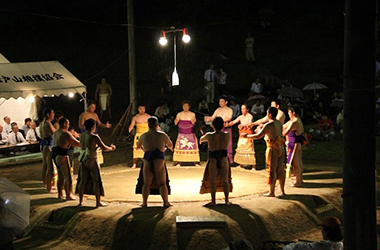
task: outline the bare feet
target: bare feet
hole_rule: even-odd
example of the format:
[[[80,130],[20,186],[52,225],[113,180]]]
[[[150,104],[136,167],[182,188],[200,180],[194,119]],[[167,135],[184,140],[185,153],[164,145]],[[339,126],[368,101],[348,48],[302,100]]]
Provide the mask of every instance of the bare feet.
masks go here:
[[[174,166],[177,167],[181,167],[181,164],[178,163]]]
[[[55,190],[46,191],[50,194],[55,194],[59,193]]]
[[[216,203],[214,202],[210,202],[206,204],[205,203],[204,207],[209,207],[216,206]]]
[[[130,168],[132,169],[135,169],[136,168],[136,164],[132,164],[134,165]]]
[[[228,201],[227,202],[226,200],[225,205],[231,205],[232,203]]]
[[[83,206],[84,202],[80,202],[78,205],[79,207]]]
[[[194,163],[196,167],[200,167],[200,163],[198,162],[196,162]]]
[[[72,200],[76,200],[76,197],[74,196],[69,195],[71,196],[66,197],[67,202],[68,201]]]
[[[281,196],[285,196],[287,194],[285,192],[281,192],[280,195]]]
[[[58,195],[58,199],[65,199],[65,196],[63,195]]]
[[[275,197],[275,194],[270,192],[269,193],[262,195],[265,197]]]
[[[107,207],[108,205],[109,204],[105,203],[100,202],[96,204],[96,207]]]
[[[169,203],[164,204],[164,208],[168,208],[174,205],[172,205],[172,204],[168,202]]]
[[[253,166],[251,170],[252,171],[256,171],[256,166]]]
[[[300,187],[303,185],[301,183],[297,183],[297,182],[293,184],[292,187]]]
[[[147,207],[147,204],[140,204],[141,207]]]

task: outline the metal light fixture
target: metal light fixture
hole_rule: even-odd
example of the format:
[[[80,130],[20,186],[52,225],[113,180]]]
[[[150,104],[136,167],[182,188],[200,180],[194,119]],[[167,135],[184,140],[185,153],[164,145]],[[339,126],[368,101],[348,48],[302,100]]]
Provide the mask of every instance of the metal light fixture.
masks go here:
[[[172,76],[172,86],[178,86],[179,84],[179,76],[177,72],[176,65],[177,58],[176,57],[176,32],[182,32],[183,34],[182,39],[184,43],[189,43],[191,39],[190,36],[189,36],[186,28],[184,29],[175,29],[175,27],[170,27],[170,30],[164,31],[162,31],[162,35],[159,40],[159,43],[163,46],[165,46],[167,44],[166,33],[173,33],[173,37],[174,43],[173,42],[174,48],[174,70]]]

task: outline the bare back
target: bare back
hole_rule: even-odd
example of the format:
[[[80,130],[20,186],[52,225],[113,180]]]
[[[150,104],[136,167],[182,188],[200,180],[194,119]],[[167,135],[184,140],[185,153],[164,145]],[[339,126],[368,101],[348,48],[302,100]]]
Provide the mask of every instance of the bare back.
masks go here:
[[[73,139],[74,140],[75,140],[71,134],[67,131],[61,130],[63,129],[58,129],[54,134],[53,136],[54,140],[54,146],[58,146],[58,147],[67,149],[70,148]]]
[[[142,146],[144,151],[153,151],[156,149],[160,150],[162,152],[166,151],[165,150],[165,146],[167,146],[172,149],[172,143],[170,139],[165,132],[157,131],[150,129],[149,131],[140,136],[140,138],[137,144],[138,146]]]
[[[219,130],[220,131],[209,132],[202,136],[201,141],[207,141],[209,146],[210,151],[214,151],[227,149],[228,148],[229,140],[229,134],[226,132],[221,131]]]

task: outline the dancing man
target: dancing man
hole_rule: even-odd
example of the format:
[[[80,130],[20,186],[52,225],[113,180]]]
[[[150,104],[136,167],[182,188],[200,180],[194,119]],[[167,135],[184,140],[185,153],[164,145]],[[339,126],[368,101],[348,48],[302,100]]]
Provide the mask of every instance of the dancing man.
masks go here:
[[[233,162],[233,158],[232,153],[233,155],[232,146],[232,131],[230,126],[229,128],[229,123],[232,119],[233,114],[233,110],[229,107],[227,106],[228,102],[228,100],[226,96],[220,96],[219,99],[219,105],[220,107],[215,110],[214,114],[210,117],[205,117],[205,122],[209,122],[214,120],[218,116],[222,118],[224,122],[224,126],[222,129],[223,132],[227,132],[229,134],[228,155],[229,161],[231,165]]]
[[[227,149],[229,142],[229,133],[221,131],[225,124],[222,117],[216,117],[212,122],[213,132],[208,132],[200,138],[200,142],[208,142],[209,150],[209,158],[205,170],[200,191],[200,194],[207,193],[211,193],[211,202],[206,204],[205,206],[216,206],[216,192],[224,191],[225,200],[225,204],[228,205],[230,204],[229,199],[229,192],[232,192],[231,173],[231,169],[229,163],[227,159]]]
[[[69,131],[70,123],[68,119],[62,116],[59,121],[59,129],[55,132],[53,136],[54,140],[54,145],[52,149],[52,157],[56,165],[58,174],[58,183],[57,181],[58,197],[59,199],[63,199],[63,189],[65,190],[66,196],[66,200],[75,200],[75,198],[72,194],[72,170],[73,166],[72,164],[74,151],[74,147],[79,147],[80,143]]]
[[[239,137],[236,152],[234,157],[234,161],[243,167],[245,165],[252,165],[252,170],[255,170],[256,162],[255,152],[254,148],[254,144],[252,138],[247,138],[246,135],[252,134],[252,130],[251,125],[253,117],[248,111],[247,107],[244,103],[241,108],[242,115],[238,116],[235,120],[230,122],[229,125],[230,127],[240,122],[238,126],[239,132]]]
[[[302,146],[306,140],[303,124],[300,118],[301,109],[298,106],[294,107],[288,107],[288,114],[290,119],[284,126],[283,131],[283,135],[288,137],[286,142],[287,148],[287,167],[286,174],[289,178],[291,166],[294,166],[294,170],[296,179],[296,182],[292,185],[295,187],[299,187],[302,185],[303,181],[302,175],[303,173],[302,150]]]
[[[137,161],[138,159],[143,157],[144,153],[144,151],[137,147],[137,143],[141,135],[149,130],[148,125],[148,120],[150,116],[149,114],[145,113],[146,109],[145,105],[143,104],[139,104],[138,109],[138,114],[135,115],[132,119],[131,123],[129,127],[129,132],[130,134],[135,125],[136,127],[136,133],[134,138],[133,151],[133,164],[132,169],[136,168]]]
[[[165,132],[158,131],[158,122],[157,118],[153,116],[148,119],[149,131],[141,135],[137,143],[138,148],[142,147],[144,151],[143,166],[140,170],[138,181],[136,188],[136,194],[142,193],[143,202],[141,206],[146,208],[149,194],[160,194],[163,200],[163,206],[166,208],[172,206],[168,200],[168,196],[170,193],[169,179],[164,157],[165,150],[165,146],[173,152],[173,146],[172,142]]]
[[[53,125],[52,122],[54,118],[54,110],[47,108],[44,111],[44,117],[39,127],[40,133],[42,140],[40,143],[41,147],[43,167],[42,170],[42,176],[43,182],[48,192],[52,192],[52,179],[54,176],[54,169],[52,157],[53,135],[56,130]]]
[[[267,146],[266,150],[265,155],[266,168],[269,174],[268,180],[268,184],[270,184],[270,192],[266,196],[271,197],[275,197],[275,185],[277,180],[279,180],[281,192],[281,195],[285,195],[284,185],[285,183],[285,175],[283,166],[284,148],[284,140],[282,137],[282,123],[276,119],[277,114],[278,110],[274,107],[270,107],[267,112],[268,121],[263,127],[257,134],[247,135],[247,137],[252,138],[256,140],[264,137]]]
[[[93,119],[89,119],[84,122],[84,124],[86,131],[82,133],[80,137],[81,153],[78,158],[80,165],[80,173],[78,174],[79,182],[78,188],[79,198],[79,205],[81,206],[83,203],[83,194],[94,194],[96,198],[96,207],[102,206],[106,206],[109,204],[102,203],[100,200],[100,196],[104,196],[104,191],[102,182],[101,177],[100,168],[97,159],[97,153],[96,149],[99,147],[106,151],[112,151],[116,149],[115,145],[108,146],[104,144],[100,137],[95,133],[96,127],[96,121]],[[92,190],[87,190],[87,185],[86,185],[90,178],[92,179]]]
[[[178,125],[179,131],[174,150],[173,159],[174,162],[177,162],[177,167],[179,167],[181,162],[193,162],[199,166],[200,157],[199,154],[198,142],[195,134],[193,129],[196,122],[196,117],[194,113],[190,111],[190,102],[186,100],[182,102],[183,111],[178,113],[174,122],[175,125]]]

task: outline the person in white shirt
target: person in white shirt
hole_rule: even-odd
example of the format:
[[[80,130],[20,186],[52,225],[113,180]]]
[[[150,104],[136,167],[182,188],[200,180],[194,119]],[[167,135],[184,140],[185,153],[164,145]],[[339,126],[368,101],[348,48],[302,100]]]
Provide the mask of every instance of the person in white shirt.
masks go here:
[[[0,144],[3,144],[8,142],[8,136],[4,130],[2,125],[0,125]]]
[[[11,144],[15,144],[25,142],[27,141],[25,139],[19,130],[17,123],[13,123],[15,124],[12,124],[12,131],[8,136],[8,142]]]
[[[260,99],[257,99],[255,105],[253,105],[251,109],[251,113],[253,114],[254,120],[256,120],[262,118],[264,115],[264,106],[261,102]]]
[[[207,103],[214,103],[215,93],[215,87],[214,82],[216,77],[216,73],[214,69],[214,65],[212,64],[211,64],[209,69],[205,70],[204,77],[205,85],[205,89],[209,90],[208,91],[208,93],[206,97],[207,101]]]
[[[11,119],[7,116],[6,116],[3,118],[5,123],[4,126],[4,130],[6,134],[8,134],[12,131],[11,124]]]
[[[29,132],[31,121],[32,123],[32,119],[30,118],[26,118],[24,121],[24,125],[19,129],[23,131],[23,135],[26,137],[28,130]]]
[[[260,83],[260,79],[258,78],[255,80],[256,81],[252,83],[251,88],[250,90],[252,94],[257,94],[261,93],[262,89],[262,84]]]
[[[30,128],[26,135],[26,141],[30,142],[34,142],[38,141],[38,137],[39,139],[40,137],[38,133],[38,130],[36,128],[36,124],[33,120],[30,124]]]
[[[254,52],[253,47],[254,43],[254,39],[249,32],[246,39],[245,38],[246,50],[246,60],[249,62],[254,62],[255,60]]]

